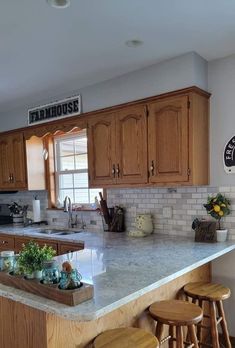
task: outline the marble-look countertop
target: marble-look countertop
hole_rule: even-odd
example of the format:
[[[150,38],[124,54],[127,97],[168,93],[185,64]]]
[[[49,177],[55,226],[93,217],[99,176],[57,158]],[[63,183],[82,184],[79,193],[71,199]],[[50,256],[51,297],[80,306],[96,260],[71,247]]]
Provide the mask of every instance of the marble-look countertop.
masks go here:
[[[57,257],[59,264],[70,258],[83,276],[83,280],[94,284],[94,298],[75,307],[71,307],[19,290],[0,284],[0,295],[20,302],[30,306],[71,320],[84,321],[94,320],[110,312],[150,291],[159,287],[182,275],[235,249],[235,242],[229,242],[208,244],[204,243],[194,243],[192,239],[178,236],[169,236],[156,234],[143,238],[136,239],[129,237],[124,233],[82,232],[73,236],[60,236],[69,240],[74,237],[76,242],[80,241],[85,243],[85,249],[78,252]],[[38,232],[28,232],[24,231],[24,235],[33,235]],[[5,229],[0,228],[1,233],[6,233]]]

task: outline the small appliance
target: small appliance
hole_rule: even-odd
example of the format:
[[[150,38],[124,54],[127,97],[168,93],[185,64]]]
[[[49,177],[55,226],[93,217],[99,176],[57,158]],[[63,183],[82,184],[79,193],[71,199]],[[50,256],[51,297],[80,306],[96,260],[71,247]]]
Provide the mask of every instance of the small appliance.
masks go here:
[[[7,204],[0,204],[0,225],[8,224],[12,224],[13,220],[13,217],[9,214],[11,214],[10,209],[9,209]]]

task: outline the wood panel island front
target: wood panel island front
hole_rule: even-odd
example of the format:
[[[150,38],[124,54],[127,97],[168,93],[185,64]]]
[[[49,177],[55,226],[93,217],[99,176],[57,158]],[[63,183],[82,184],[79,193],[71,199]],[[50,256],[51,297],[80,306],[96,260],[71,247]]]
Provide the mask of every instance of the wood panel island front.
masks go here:
[[[82,274],[84,281],[94,284],[94,298],[75,307],[71,307],[19,290],[0,284],[0,346],[6,348],[75,348],[90,347],[94,338],[100,333],[107,329],[131,326],[144,328],[150,331],[154,330],[154,323],[148,316],[147,309],[154,301],[175,298],[180,289],[189,281],[211,281],[211,275],[210,262],[215,259],[235,249],[235,242],[215,243],[211,244],[199,243],[194,243],[191,239],[177,236],[168,236],[155,234],[142,239],[133,239],[122,233],[98,233],[82,232],[76,236],[76,242],[84,242],[85,246],[84,250],[56,257],[59,263],[72,258],[72,262]],[[33,236],[36,237],[36,231]]]

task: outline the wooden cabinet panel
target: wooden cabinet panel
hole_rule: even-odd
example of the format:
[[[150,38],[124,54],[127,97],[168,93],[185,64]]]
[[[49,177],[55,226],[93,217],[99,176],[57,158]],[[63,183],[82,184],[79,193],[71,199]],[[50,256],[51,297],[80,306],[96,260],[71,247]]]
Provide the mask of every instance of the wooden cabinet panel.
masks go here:
[[[15,237],[15,250],[17,253],[22,250],[23,243],[24,244],[28,243],[31,239],[32,238],[27,237]]]
[[[123,184],[128,183],[134,184],[137,183],[147,183],[147,119],[145,106],[141,105],[139,106],[123,108],[117,115],[116,126],[116,171],[117,183]]]
[[[0,251],[9,250],[14,250],[14,237],[12,236],[4,235],[0,235]]]
[[[0,189],[22,189],[27,187],[26,172],[25,149],[23,134],[21,133],[16,133],[9,135],[1,137],[0,146]]]
[[[187,182],[189,179],[188,174],[189,164],[188,125],[188,97],[185,96],[168,99],[163,101],[158,101],[149,105],[149,117],[148,121],[149,141],[148,147],[149,155],[150,176],[149,181],[152,183],[166,183]]]
[[[89,122],[88,133],[88,146],[89,174],[89,182],[91,187],[94,186],[98,187],[104,184],[111,184],[115,182],[114,172],[113,174],[115,151],[115,119],[113,114],[104,115],[98,116]]]
[[[11,139],[12,147],[13,168],[13,175],[14,187],[17,188],[27,188],[26,169],[26,168],[25,147],[23,135],[22,133],[18,134],[19,133],[12,135]]]
[[[58,254],[60,255],[75,251],[81,250],[84,249],[84,244],[80,243],[66,243],[60,242],[58,248]]]
[[[98,116],[89,122],[88,135],[88,149],[89,167],[90,187],[102,187],[106,185],[127,184],[147,183],[147,119],[145,107],[142,104],[134,107],[124,107],[116,113],[107,114]]]
[[[0,145],[0,184],[1,188],[10,188],[14,187],[14,183],[13,183],[11,175],[13,171],[12,156],[12,152],[11,139],[7,136],[1,136]]]

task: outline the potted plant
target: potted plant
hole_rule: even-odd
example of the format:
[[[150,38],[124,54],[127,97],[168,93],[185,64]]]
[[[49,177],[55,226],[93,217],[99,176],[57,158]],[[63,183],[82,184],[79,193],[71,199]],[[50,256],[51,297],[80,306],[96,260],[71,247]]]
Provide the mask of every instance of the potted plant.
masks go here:
[[[23,250],[19,253],[18,262],[19,267],[28,279],[32,279],[35,278],[40,279],[42,274],[43,262],[51,260],[56,253],[54,249],[52,247],[45,245],[42,247],[40,247],[37,242],[31,241],[25,245],[23,245]]]
[[[227,238],[227,229],[222,229],[221,226],[221,219],[230,214],[230,203],[229,199],[226,198],[224,194],[219,193],[214,196],[208,196],[207,204],[203,204],[206,209],[208,214],[210,215],[218,221],[217,237],[217,241],[225,241]]]
[[[26,205],[22,206],[15,202],[11,203],[13,204],[8,204],[8,207],[10,211],[13,218],[13,224],[18,225],[18,224],[22,224],[24,221],[24,216],[28,215],[27,214],[28,205]]]

